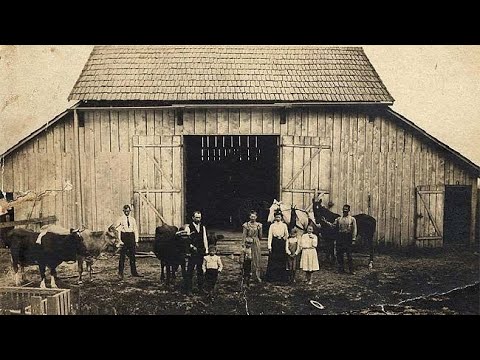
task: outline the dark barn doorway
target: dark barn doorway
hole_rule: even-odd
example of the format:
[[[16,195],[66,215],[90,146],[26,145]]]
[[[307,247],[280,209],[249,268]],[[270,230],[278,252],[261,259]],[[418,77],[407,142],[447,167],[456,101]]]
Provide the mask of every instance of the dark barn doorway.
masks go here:
[[[445,196],[444,219],[444,240],[445,244],[468,244],[469,242],[471,219],[471,187],[467,186],[445,186]]]
[[[240,230],[243,222],[247,221],[250,209],[256,209],[259,214],[259,221],[265,222],[268,214],[268,209],[274,198],[278,198],[279,190],[279,138],[275,136],[231,135],[217,135],[213,136],[185,136],[186,196],[186,221],[190,221],[192,212],[199,208],[202,212],[205,224],[211,228],[229,230]]]

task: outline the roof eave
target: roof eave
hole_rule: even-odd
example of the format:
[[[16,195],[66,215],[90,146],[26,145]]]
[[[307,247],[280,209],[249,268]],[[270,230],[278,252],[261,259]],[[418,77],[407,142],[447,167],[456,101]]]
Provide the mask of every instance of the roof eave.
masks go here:
[[[396,118],[400,120],[426,137],[433,142],[438,146],[446,151],[465,164],[468,168],[472,170],[476,177],[480,177],[480,166],[477,165],[463,155],[457,151],[453,149],[424,130],[407,118],[391,109],[392,108],[387,108],[387,112],[388,112]]]
[[[251,106],[266,107],[287,107],[310,106],[350,106],[354,105],[369,106],[375,105],[388,106],[393,106],[393,101],[361,102],[350,101],[344,102],[320,101],[297,101],[249,101],[227,100],[221,100],[223,101],[211,102],[177,101],[161,101],[169,104],[165,105],[138,106],[134,108],[190,108],[213,107],[239,107],[243,106],[247,107]],[[94,101],[99,102],[126,101],[124,100],[89,100],[84,99],[80,101],[82,102]],[[96,107],[81,106],[79,110],[92,109],[101,109],[102,107],[94,106]],[[109,106],[106,108],[111,109],[130,108],[130,106]],[[142,100],[126,100],[132,102],[145,102]]]
[[[25,137],[16,144],[11,147],[2,154],[1,153],[0,158],[4,158],[17,149],[35,137],[43,131],[44,131],[53,125],[60,120],[72,110],[75,109],[79,106],[80,102],[77,102],[72,106],[68,108],[61,113],[56,116],[50,121],[43,125],[41,127],[34,131],[29,135]]]

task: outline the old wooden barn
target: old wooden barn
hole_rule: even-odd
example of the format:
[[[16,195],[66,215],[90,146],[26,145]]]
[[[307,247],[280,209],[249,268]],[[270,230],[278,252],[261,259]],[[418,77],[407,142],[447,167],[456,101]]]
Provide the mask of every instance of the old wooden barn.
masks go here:
[[[361,47],[280,46],[95,46],[69,97],[80,102],[3,154],[3,191],[14,197],[27,191],[55,190],[40,200],[18,204],[15,208],[15,220],[56,216],[60,226],[104,229],[119,215],[123,204],[132,203],[142,237],[152,236],[157,225],[164,221],[178,226],[187,220],[194,209],[202,209],[209,228],[238,228],[250,208],[259,209],[265,223],[264,208],[275,198],[306,208],[317,190],[324,193],[324,199],[335,203],[333,210],[340,213],[343,203],[350,203],[353,213],[368,213],[378,220],[376,239],[379,244],[433,246],[457,242],[468,244],[474,241],[479,167],[390,108],[394,101]]]

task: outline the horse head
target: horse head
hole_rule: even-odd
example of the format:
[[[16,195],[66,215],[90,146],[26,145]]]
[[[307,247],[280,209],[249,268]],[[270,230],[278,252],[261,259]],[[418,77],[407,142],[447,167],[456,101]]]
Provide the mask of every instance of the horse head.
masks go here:
[[[275,211],[279,210],[283,210],[281,208],[282,202],[275,199],[274,198],[272,205],[267,209],[269,210],[269,214],[267,220],[269,222],[273,222],[274,220],[274,215]]]
[[[302,209],[298,209],[296,205],[288,205],[274,199],[272,204],[269,209],[268,222],[274,222],[274,215],[275,211],[280,210],[282,211],[283,220],[289,227],[295,227],[301,231],[305,232],[308,225],[314,225],[314,230],[316,227],[315,217],[312,211],[308,212]],[[295,224],[291,224],[293,218]],[[295,216],[292,216],[292,213],[295,213]]]

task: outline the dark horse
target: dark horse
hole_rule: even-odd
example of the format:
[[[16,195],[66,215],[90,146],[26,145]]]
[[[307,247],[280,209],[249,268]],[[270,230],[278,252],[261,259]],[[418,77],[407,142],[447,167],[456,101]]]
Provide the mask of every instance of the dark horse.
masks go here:
[[[323,219],[331,223],[333,223],[337,217],[342,216],[329,210],[321,204],[321,200],[316,202],[314,198],[313,203],[313,210],[316,223],[321,224],[321,229],[320,231],[322,236],[325,240],[327,245],[327,258],[333,257],[333,251],[334,243],[337,238],[338,230],[327,225]],[[356,219],[357,227],[357,236],[362,240],[357,242],[357,249],[361,248],[367,250],[369,257],[369,269],[373,268],[373,238],[376,228],[376,220],[372,216],[365,214],[360,214],[352,216]]]

